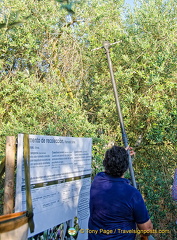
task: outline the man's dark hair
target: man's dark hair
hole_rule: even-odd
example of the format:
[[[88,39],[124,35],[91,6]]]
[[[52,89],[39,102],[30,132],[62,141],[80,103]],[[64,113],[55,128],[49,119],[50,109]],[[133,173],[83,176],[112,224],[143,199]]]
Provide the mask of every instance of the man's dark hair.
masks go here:
[[[105,154],[105,157],[103,161],[103,164],[105,168],[105,172],[110,175],[113,176],[120,177],[125,173],[128,168],[129,162],[128,158],[128,154],[124,147],[114,146],[113,147],[107,150]]]

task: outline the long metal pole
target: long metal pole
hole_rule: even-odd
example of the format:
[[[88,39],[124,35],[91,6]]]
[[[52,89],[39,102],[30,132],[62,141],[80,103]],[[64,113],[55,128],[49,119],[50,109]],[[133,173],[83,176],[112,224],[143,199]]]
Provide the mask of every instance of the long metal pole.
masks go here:
[[[119,42],[116,42],[111,44],[107,41],[106,40],[103,44],[103,47],[101,47],[93,50],[96,50],[104,47],[106,51],[107,58],[110,72],[111,79],[113,87],[115,100],[118,113],[121,130],[122,135],[122,139],[125,147],[129,146],[128,145],[128,140],[125,129],[122,114],[119,99],[117,89],[116,82],[115,82],[113,70],[112,63],[110,56],[109,49],[110,46],[115,44]],[[136,182],[135,179],[134,172],[132,164],[132,160],[130,155],[130,151],[128,149],[129,159],[129,169],[133,186],[136,188],[137,188]],[[155,240],[152,235],[148,236],[143,236],[142,235],[141,240]]]
[[[122,114],[119,99],[117,89],[113,71],[112,62],[110,57],[109,46],[110,48],[110,43],[107,41],[105,41],[103,45],[104,49],[105,47],[108,62],[110,73],[112,83],[113,87],[115,100],[118,113],[120,125],[121,129],[122,137],[123,142],[125,147],[128,147],[128,140],[125,129]],[[132,164],[132,160],[130,155],[130,151],[128,149],[129,161],[129,169],[133,186],[136,188],[137,188],[137,185],[135,179],[134,172]]]

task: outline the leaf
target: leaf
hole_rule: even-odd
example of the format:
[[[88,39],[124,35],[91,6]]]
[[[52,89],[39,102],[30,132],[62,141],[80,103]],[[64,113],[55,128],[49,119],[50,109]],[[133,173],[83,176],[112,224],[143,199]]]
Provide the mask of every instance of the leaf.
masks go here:
[[[23,24],[25,21],[26,20],[30,17],[32,16],[30,15],[26,17],[21,21],[18,21],[7,24],[5,23],[0,24],[0,29],[4,28],[8,28],[6,29],[8,30],[14,27],[14,26]]]
[[[0,29],[6,27],[6,23],[2,23],[4,24],[0,24]]]
[[[62,10],[62,8],[66,10],[67,12],[71,14],[75,14],[75,12],[70,8],[72,8],[72,4],[65,4],[67,5],[62,5],[61,8]]]
[[[55,0],[60,3],[67,2],[68,4],[68,0]]]

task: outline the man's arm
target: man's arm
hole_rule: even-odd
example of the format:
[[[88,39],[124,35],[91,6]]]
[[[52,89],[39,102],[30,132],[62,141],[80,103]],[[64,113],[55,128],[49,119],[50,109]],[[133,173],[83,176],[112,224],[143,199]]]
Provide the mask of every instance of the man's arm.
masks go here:
[[[172,190],[172,196],[173,200],[177,201],[177,168],[175,171],[173,183]]]
[[[153,230],[153,225],[150,219],[148,221],[142,224],[137,224],[137,225],[139,229],[140,230],[144,230],[144,233],[141,234],[141,239],[143,240],[148,239],[147,236],[151,235],[149,234],[152,234],[147,232]]]

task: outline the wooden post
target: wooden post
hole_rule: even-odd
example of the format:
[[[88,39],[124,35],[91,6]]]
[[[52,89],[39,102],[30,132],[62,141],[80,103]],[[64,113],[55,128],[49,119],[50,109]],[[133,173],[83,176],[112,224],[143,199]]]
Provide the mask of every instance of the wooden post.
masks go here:
[[[5,176],[4,195],[4,203],[3,214],[8,214],[13,213],[14,205],[14,181],[15,163],[16,144],[16,138],[13,136],[7,136],[6,141],[6,152],[5,171]]]
[[[5,157],[4,157],[1,162],[0,167],[0,180],[5,172]]]

